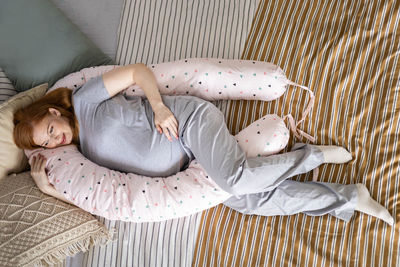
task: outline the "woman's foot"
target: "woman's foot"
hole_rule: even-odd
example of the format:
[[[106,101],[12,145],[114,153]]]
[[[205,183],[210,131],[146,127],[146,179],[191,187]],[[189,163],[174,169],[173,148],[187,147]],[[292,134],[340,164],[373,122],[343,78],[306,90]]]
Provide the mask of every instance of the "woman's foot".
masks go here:
[[[352,160],[352,158],[351,154],[347,150],[342,147],[336,146],[315,146],[318,148],[322,151],[324,158],[324,163],[331,163],[338,164],[345,163],[351,160]]]
[[[358,193],[358,202],[355,209],[356,210],[367,214],[378,218],[384,221],[390,225],[393,226],[394,220],[386,208],[381,205],[373,199],[372,199],[368,190],[363,184],[356,184]]]

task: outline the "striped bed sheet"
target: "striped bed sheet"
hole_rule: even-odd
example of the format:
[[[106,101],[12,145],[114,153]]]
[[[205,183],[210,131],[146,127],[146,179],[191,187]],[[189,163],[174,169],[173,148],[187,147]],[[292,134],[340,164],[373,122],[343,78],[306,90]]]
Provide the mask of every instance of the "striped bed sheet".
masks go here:
[[[363,183],[370,190],[372,197],[388,209],[395,219],[395,226],[391,227],[375,218],[357,212],[348,224],[329,215],[314,217],[303,215],[263,217],[259,216],[245,216],[221,205],[206,211],[202,215],[192,266],[400,266],[399,212],[400,156],[400,102],[399,98],[400,88],[400,2],[371,0],[361,1],[304,1],[262,0],[259,5],[242,55],[242,59],[252,59],[272,62],[282,67],[290,79],[310,87],[315,92],[316,100],[312,113],[302,126],[305,131],[314,135],[318,144],[343,146],[353,154],[351,163],[339,165],[328,164],[320,167],[319,181],[348,184]],[[233,135],[264,114],[275,113],[282,115],[290,113],[299,118],[308,98],[299,91],[290,90],[277,101],[265,103],[258,101],[234,101],[229,107],[227,124]],[[310,173],[292,178],[301,181],[312,180]],[[292,137],[289,147],[295,142]]]

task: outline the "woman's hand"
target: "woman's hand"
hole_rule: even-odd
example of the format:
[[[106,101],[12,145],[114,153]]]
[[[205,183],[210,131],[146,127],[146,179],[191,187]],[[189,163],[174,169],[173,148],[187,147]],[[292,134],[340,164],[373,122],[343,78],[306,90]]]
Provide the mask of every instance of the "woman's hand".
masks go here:
[[[48,180],[48,178],[47,174],[45,170],[47,160],[43,155],[39,154],[37,155],[39,156],[34,156],[31,161],[30,163],[31,167],[31,175],[39,189],[42,191],[44,190],[51,185]]]
[[[178,123],[174,115],[167,106],[165,106],[162,102],[155,110],[154,108],[155,119],[154,117],[155,123],[155,125],[160,134],[164,133],[170,142],[172,139],[170,133],[175,136],[176,139],[178,139]]]
[[[39,154],[37,155],[39,156],[35,156],[32,158],[31,167],[31,175],[39,189],[44,193],[59,199],[65,202],[75,205],[75,204],[71,202],[63,195],[57,191],[53,185],[49,183],[47,174],[45,170],[45,168],[47,160],[43,155]]]

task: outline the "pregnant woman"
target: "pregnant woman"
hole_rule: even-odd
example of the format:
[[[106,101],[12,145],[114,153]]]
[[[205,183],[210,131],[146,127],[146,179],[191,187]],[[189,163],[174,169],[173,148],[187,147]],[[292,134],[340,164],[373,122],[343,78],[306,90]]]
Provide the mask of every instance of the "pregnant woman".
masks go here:
[[[95,163],[114,170],[149,176],[165,177],[176,173],[188,167],[190,161],[196,158],[212,179],[224,190],[235,195],[223,203],[240,212],[267,216],[278,215],[288,215],[301,212],[311,215],[319,215],[330,214],[348,222],[356,210],[378,217],[392,225],[393,219],[386,209],[371,198],[365,186],[361,184],[351,185],[311,182],[299,182],[287,179],[293,176],[309,171],[324,163],[344,163],[351,160],[351,155],[342,147],[296,144],[290,153],[248,159],[226,127],[223,114],[211,103],[193,96],[160,96],[154,74],[143,64],[134,64],[118,68],[90,80],[72,93],[70,89],[60,88],[50,93],[31,105],[14,113],[14,141],[20,148],[31,149],[39,147],[52,148],[73,143],[78,145],[82,154]],[[31,174],[38,186],[43,192],[68,202],[66,198],[55,190],[49,182],[45,171],[46,159],[40,155],[31,161]],[[137,97],[130,98],[118,93],[135,83],[142,88],[147,98]]]

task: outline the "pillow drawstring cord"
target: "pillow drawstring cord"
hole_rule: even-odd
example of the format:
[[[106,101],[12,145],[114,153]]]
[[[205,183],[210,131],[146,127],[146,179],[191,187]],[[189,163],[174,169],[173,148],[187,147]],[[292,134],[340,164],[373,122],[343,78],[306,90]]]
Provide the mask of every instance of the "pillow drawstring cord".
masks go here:
[[[289,114],[283,117],[284,121],[287,117],[289,121],[290,128],[293,134],[299,139],[303,136],[312,142],[315,142],[315,138],[312,136],[299,129],[298,128],[299,124],[303,122],[310,112],[313,106],[315,101],[315,97],[312,91],[307,87],[300,85],[289,80],[285,81],[290,85],[291,85],[302,88],[302,89],[307,91],[309,94],[309,99],[310,97],[308,104],[306,108],[302,113],[302,116],[300,120],[296,123],[292,115]]]
[[[297,128],[297,125],[299,124],[296,124],[294,118],[292,117],[293,116],[289,114],[283,117],[284,121],[287,117],[289,123],[290,129],[295,136],[295,137],[299,139],[303,136],[307,139],[311,141],[311,142],[315,142],[315,138],[312,136]]]
[[[295,137],[299,139],[303,136],[307,139],[314,143],[316,138],[312,136],[299,129],[298,128],[299,124],[304,121],[306,117],[310,112],[314,104],[315,100],[315,96],[313,92],[307,87],[300,85],[289,80],[287,80],[287,83],[291,85],[299,87],[305,90],[309,93],[309,98],[310,96],[309,102],[305,110],[303,111],[301,119],[296,123],[292,115],[290,114],[287,115],[283,117],[284,121],[287,117],[288,119],[290,128]],[[319,170],[318,166],[317,168],[313,169],[312,180],[314,182],[318,181]]]

